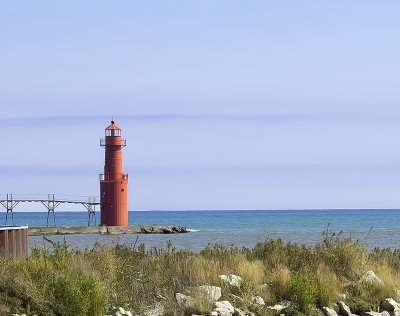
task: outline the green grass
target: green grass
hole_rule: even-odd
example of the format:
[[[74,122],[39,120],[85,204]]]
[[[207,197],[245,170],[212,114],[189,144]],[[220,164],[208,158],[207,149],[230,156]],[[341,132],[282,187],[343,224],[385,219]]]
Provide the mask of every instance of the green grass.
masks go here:
[[[315,278],[315,276],[311,270],[307,265],[303,265],[299,270],[295,272],[290,284],[291,286],[290,293],[291,291],[291,299],[299,306],[299,310],[303,312],[309,312],[315,304],[317,300],[317,284]]]
[[[346,294],[347,302],[355,312],[376,308],[384,297],[396,298],[396,289],[400,289],[400,250],[378,249],[368,252],[361,242],[326,230],[322,243],[312,246],[285,243],[279,239],[259,243],[252,249],[218,245],[209,246],[198,253],[186,251],[176,251],[169,242],[166,249],[146,249],[144,245],[134,246],[117,245],[112,247],[95,245],[93,249],[81,252],[72,250],[65,242],[58,244],[44,238],[43,246],[32,250],[32,256],[25,260],[5,260],[0,258],[0,314],[15,313],[33,315],[102,315],[114,306],[124,307],[133,313],[142,314],[147,309],[160,303],[164,306],[166,315],[186,315],[190,313],[208,313],[213,306],[207,299],[196,294],[190,294],[197,299],[191,308],[180,307],[173,297],[176,292],[188,294],[198,285],[216,285],[222,287],[222,298],[233,302],[228,293],[240,296],[243,300],[236,303],[236,307],[262,315],[271,315],[267,308],[254,305],[252,298],[256,295],[263,297],[267,304],[272,305],[283,299],[291,300],[298,305],[298,309],[287,310],[288,315],[317,314],[314,307],[331,306],[337,301],[340,294]],[[359,284],[360,275],[372,269],[384,283],[380,285]],[[238,288],[227,285],[219,279],[220,274],[236,274],[243,278],[242,285]]]

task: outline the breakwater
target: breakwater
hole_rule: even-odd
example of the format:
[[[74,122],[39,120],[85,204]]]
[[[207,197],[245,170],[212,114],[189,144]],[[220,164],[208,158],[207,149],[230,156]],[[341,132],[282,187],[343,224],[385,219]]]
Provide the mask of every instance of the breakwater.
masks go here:
[[[50,227],[44,226],[32,226],[28,228],[28,235],[31,236],[54,235],[84,234],[107,234],[111,235],[128,234],[167,234],[186,233],[190,231],[188,228],[179,226],[158,226],[154,225],[150,226],[140,225],[134,225],[130,226],[54,226]]]
[[[351,236],[366,244],[369,251],[376,247],[396,249],[400,248],[400,210],[382,210],[269,210],[237,211],[129,211],[129,225],[141,225],[145,227],[153,225],[172,225],[190,228],[191,234],[171,234],[167,235],[149,234],[139,234],[141,242],[146,243],[146,247],[160,247],[165,245],[164,239],[171,239],[177,249],[189,249],[193,251],[200,251],[209,244],[234,244],[238,246],[252,248],[258,242],[262,242],[271,238],[280,238],[287,242],[305,243],[312,246],[321,241],[323,237],[322,232],[326,231],[329,223],[329,230],[338,233],[342,231],[341,236],[346,237]],[[66,236],[69,243],[80,249],[91,248],[96,241],[107,245],[111,242],[130,243],[132,234],[113,235],[109,234],[95,234],[77,235],[71,234]],[[88,221],[87,212],[63,212],[59,211],[56,215],[57,226],[87,226]],[[16,225],[39,226],[46,226],[46,212],[15,212],[14,217]],[[43,241],[39,236],[30,236],[28,241],[31,247]],[[54,240],[62,241],[62,235],[54,235]],[[2,215],[4,220],[4,213],[0,213],[0,219]]]

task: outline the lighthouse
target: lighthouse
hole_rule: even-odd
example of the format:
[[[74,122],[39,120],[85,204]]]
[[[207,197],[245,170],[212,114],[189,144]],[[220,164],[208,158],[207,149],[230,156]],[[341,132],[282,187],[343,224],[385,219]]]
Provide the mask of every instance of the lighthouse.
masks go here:
[[[101,225],[114,226],[128,226],[128,210],[127,199],[128,177],[128,173],[122,173],[122,148],[126,146],[126,140],[121,138],[121,129],[116,125],[114,121],[111,121],[111,125],[105,129],[105,138],[100,140],[100,146],[105,147],[105,157],[104,174],[100,174],[100,197],[101,219]]]

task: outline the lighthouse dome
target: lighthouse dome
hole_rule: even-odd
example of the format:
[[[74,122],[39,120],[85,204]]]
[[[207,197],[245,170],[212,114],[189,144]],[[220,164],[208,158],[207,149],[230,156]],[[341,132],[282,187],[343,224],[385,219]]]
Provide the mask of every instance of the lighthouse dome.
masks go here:
[[[113,130],[117,129],[120,130],[120,129],[116,124],[115,126],[115,122],[113,119],[111,122],[111,126],[110,124],[106,129],[107,130]]]
[[[111,125],[106,128],[105,131],[106,136],[121,136],[121,129],[116,125],[114,120],[112,120],[111,123]]]

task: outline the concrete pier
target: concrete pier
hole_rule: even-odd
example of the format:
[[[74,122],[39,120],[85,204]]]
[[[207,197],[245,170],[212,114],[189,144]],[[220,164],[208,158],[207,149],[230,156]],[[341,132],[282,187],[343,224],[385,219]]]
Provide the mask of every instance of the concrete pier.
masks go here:
[[[56,226],[50,227],[40,226],[32,227],[34,226],[28,228],[28,236],[55,235],[82,234],[110,234],[114,235],[123,234],[162,234],[181,233],[185,233],[189,232],[189,229],[185,227],[175,226],[158,226],[154,225],[152,226],[135,225],[131,226]]]

